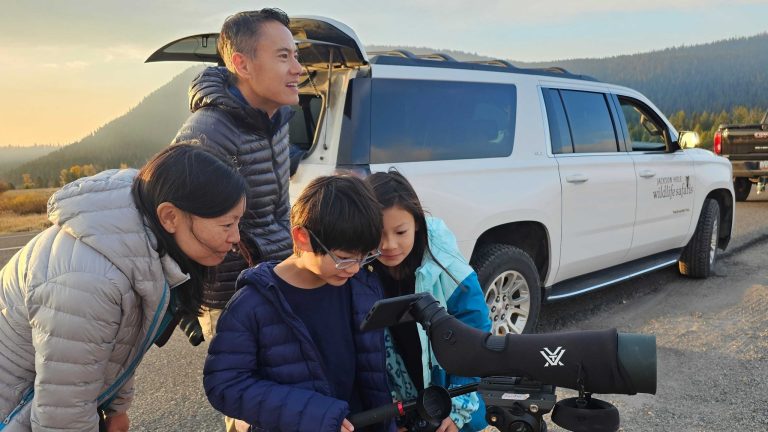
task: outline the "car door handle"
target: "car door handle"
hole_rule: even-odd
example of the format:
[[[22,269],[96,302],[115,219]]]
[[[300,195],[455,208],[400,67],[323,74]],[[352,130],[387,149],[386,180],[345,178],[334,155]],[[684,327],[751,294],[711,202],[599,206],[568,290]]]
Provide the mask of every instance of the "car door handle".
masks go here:
[[[570,175],[566,176],[566,181],[570,183],[582,183],[588,181],[588,177],[582,174],[572,174],[574,175]]]
[[[656,172],[652,170],[649,169],[639,170],[639,176],[645,178],[650,178],[655,176],[656,174]]]

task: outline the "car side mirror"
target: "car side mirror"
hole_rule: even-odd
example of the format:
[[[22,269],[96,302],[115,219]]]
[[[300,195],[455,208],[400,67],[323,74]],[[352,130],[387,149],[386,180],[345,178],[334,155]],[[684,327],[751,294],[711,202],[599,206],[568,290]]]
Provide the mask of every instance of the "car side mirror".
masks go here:
[[[695,148],[700,145],[700,138],[697,132],[691,131],[681,131],[679,135],[678,141],[680,149]]]
[[[655,123],[645,116],[641,114],[640,119],[641,124],[651,136],[661,136],[662,132]]]

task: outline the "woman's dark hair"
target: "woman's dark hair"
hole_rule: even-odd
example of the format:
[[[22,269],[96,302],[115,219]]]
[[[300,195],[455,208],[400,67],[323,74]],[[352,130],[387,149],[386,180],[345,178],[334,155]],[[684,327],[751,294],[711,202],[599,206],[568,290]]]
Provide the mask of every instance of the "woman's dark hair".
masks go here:
[[[291,208],[291,225],[303,227],[311,231],[317,238],[309,236],[313,251],[321,255],[326,254],[318,243],[317,239],[328,249],[365,254],[375,250],[380,243],[383,223],[382,218],[381,207],[370,188],[364,181],[351,175],[320,176],[308,184]]]
[[[425,212],[417,195],[409,181],[401,174],[393,168],[386,172],[376,172],[366,178],[366,182],[371,186],[377,199],[384,210],[397,206],[411,214],[415,221],[416,230],[413,248],[409,254],[398,267],[391,270],[394,277],[400,279],[414,274],[417,268],[421,265],[425,252],[434,258],[429,248],[428,236]],[[445,268],[435,259],[440,267]]]
[[[137,207],[157,240],[157,252],[162,256],[167,254],[177,262],[183,271],[190,274],[191,279],[173,290],[177,295],[178,306],[183,313],[199,315],[202,296],[202,287],[207,278],[213,273],[210,268],[197,263],[186,256],[175,242],[174,237],[163,228],[158,218],[156,209],[162,202],[168,202],[185,212],[203,218],[213,218],[228,213],[246,194],[246,182],[235,167],[225,159],[207,151],[198,145],[195,140],[171,146],[156,154],[140,169],[132,187],[132,196]]]

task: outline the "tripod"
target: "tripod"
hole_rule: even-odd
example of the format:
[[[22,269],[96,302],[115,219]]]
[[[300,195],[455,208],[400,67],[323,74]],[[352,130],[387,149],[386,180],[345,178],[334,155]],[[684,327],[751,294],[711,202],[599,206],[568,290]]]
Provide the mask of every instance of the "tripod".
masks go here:
[[[519,377],[487,377],[480,382],[447,389],[437,386],[432,386],[423,390],[415,400],[404,402],[397,402],[352,415],[349,420],[357,428],[385,421],[394,418],[403,419],[403,425],[411,432],[433,432],[451,412],[451,398],[475,391],[479,393],[486,405],[486,417],[488,424],[503,432],[547,432],[547,425],[542,416],[553,410],[552,420],[564,429],[579,432],[616,432],[619,426],[619,411],[611,404],[591,397],[589,393],[580,392],[579,397],[556,401],[555,386]]]

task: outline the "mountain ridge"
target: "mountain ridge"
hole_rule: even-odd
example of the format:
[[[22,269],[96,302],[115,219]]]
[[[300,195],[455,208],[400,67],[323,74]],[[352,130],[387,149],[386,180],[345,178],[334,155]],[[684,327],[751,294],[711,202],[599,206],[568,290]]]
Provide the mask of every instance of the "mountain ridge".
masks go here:
[[[719,113],[726,112],[738,106],[768,108],[768,95],[756,90],[768,88],[768,31],[753,36],[732,38],[689,46],[684,45],[641,53],[625,54],[601,58],[586,58],[539,62],[522,62],[505,59],[514,65],[527,68],[561,67],[573,73],[591,76],[601,81],[627,86],[642,92],[669,116],[680,111],[688,113],[706,112]],[[0,179],[18,183],[22,173],[30,173],[33,178],[42,178],[46,185],[57,185],[59,171],[76,165],[92,163],[100,169],[116,167],[123,163],[132,166],[140,166],[153,154],[168,144],[188,115],[187,90],[190,82],[204,66],[194,65],[148,95],[137,105],[84,138],[51,153],[0,173]],[[380,45],[368,45],[366,51],[405,49],[416,54],[439,52],[448,54],[460,61],[493,59],[493,57],[453,50],[436,50],[424,47],[407,47]]]

